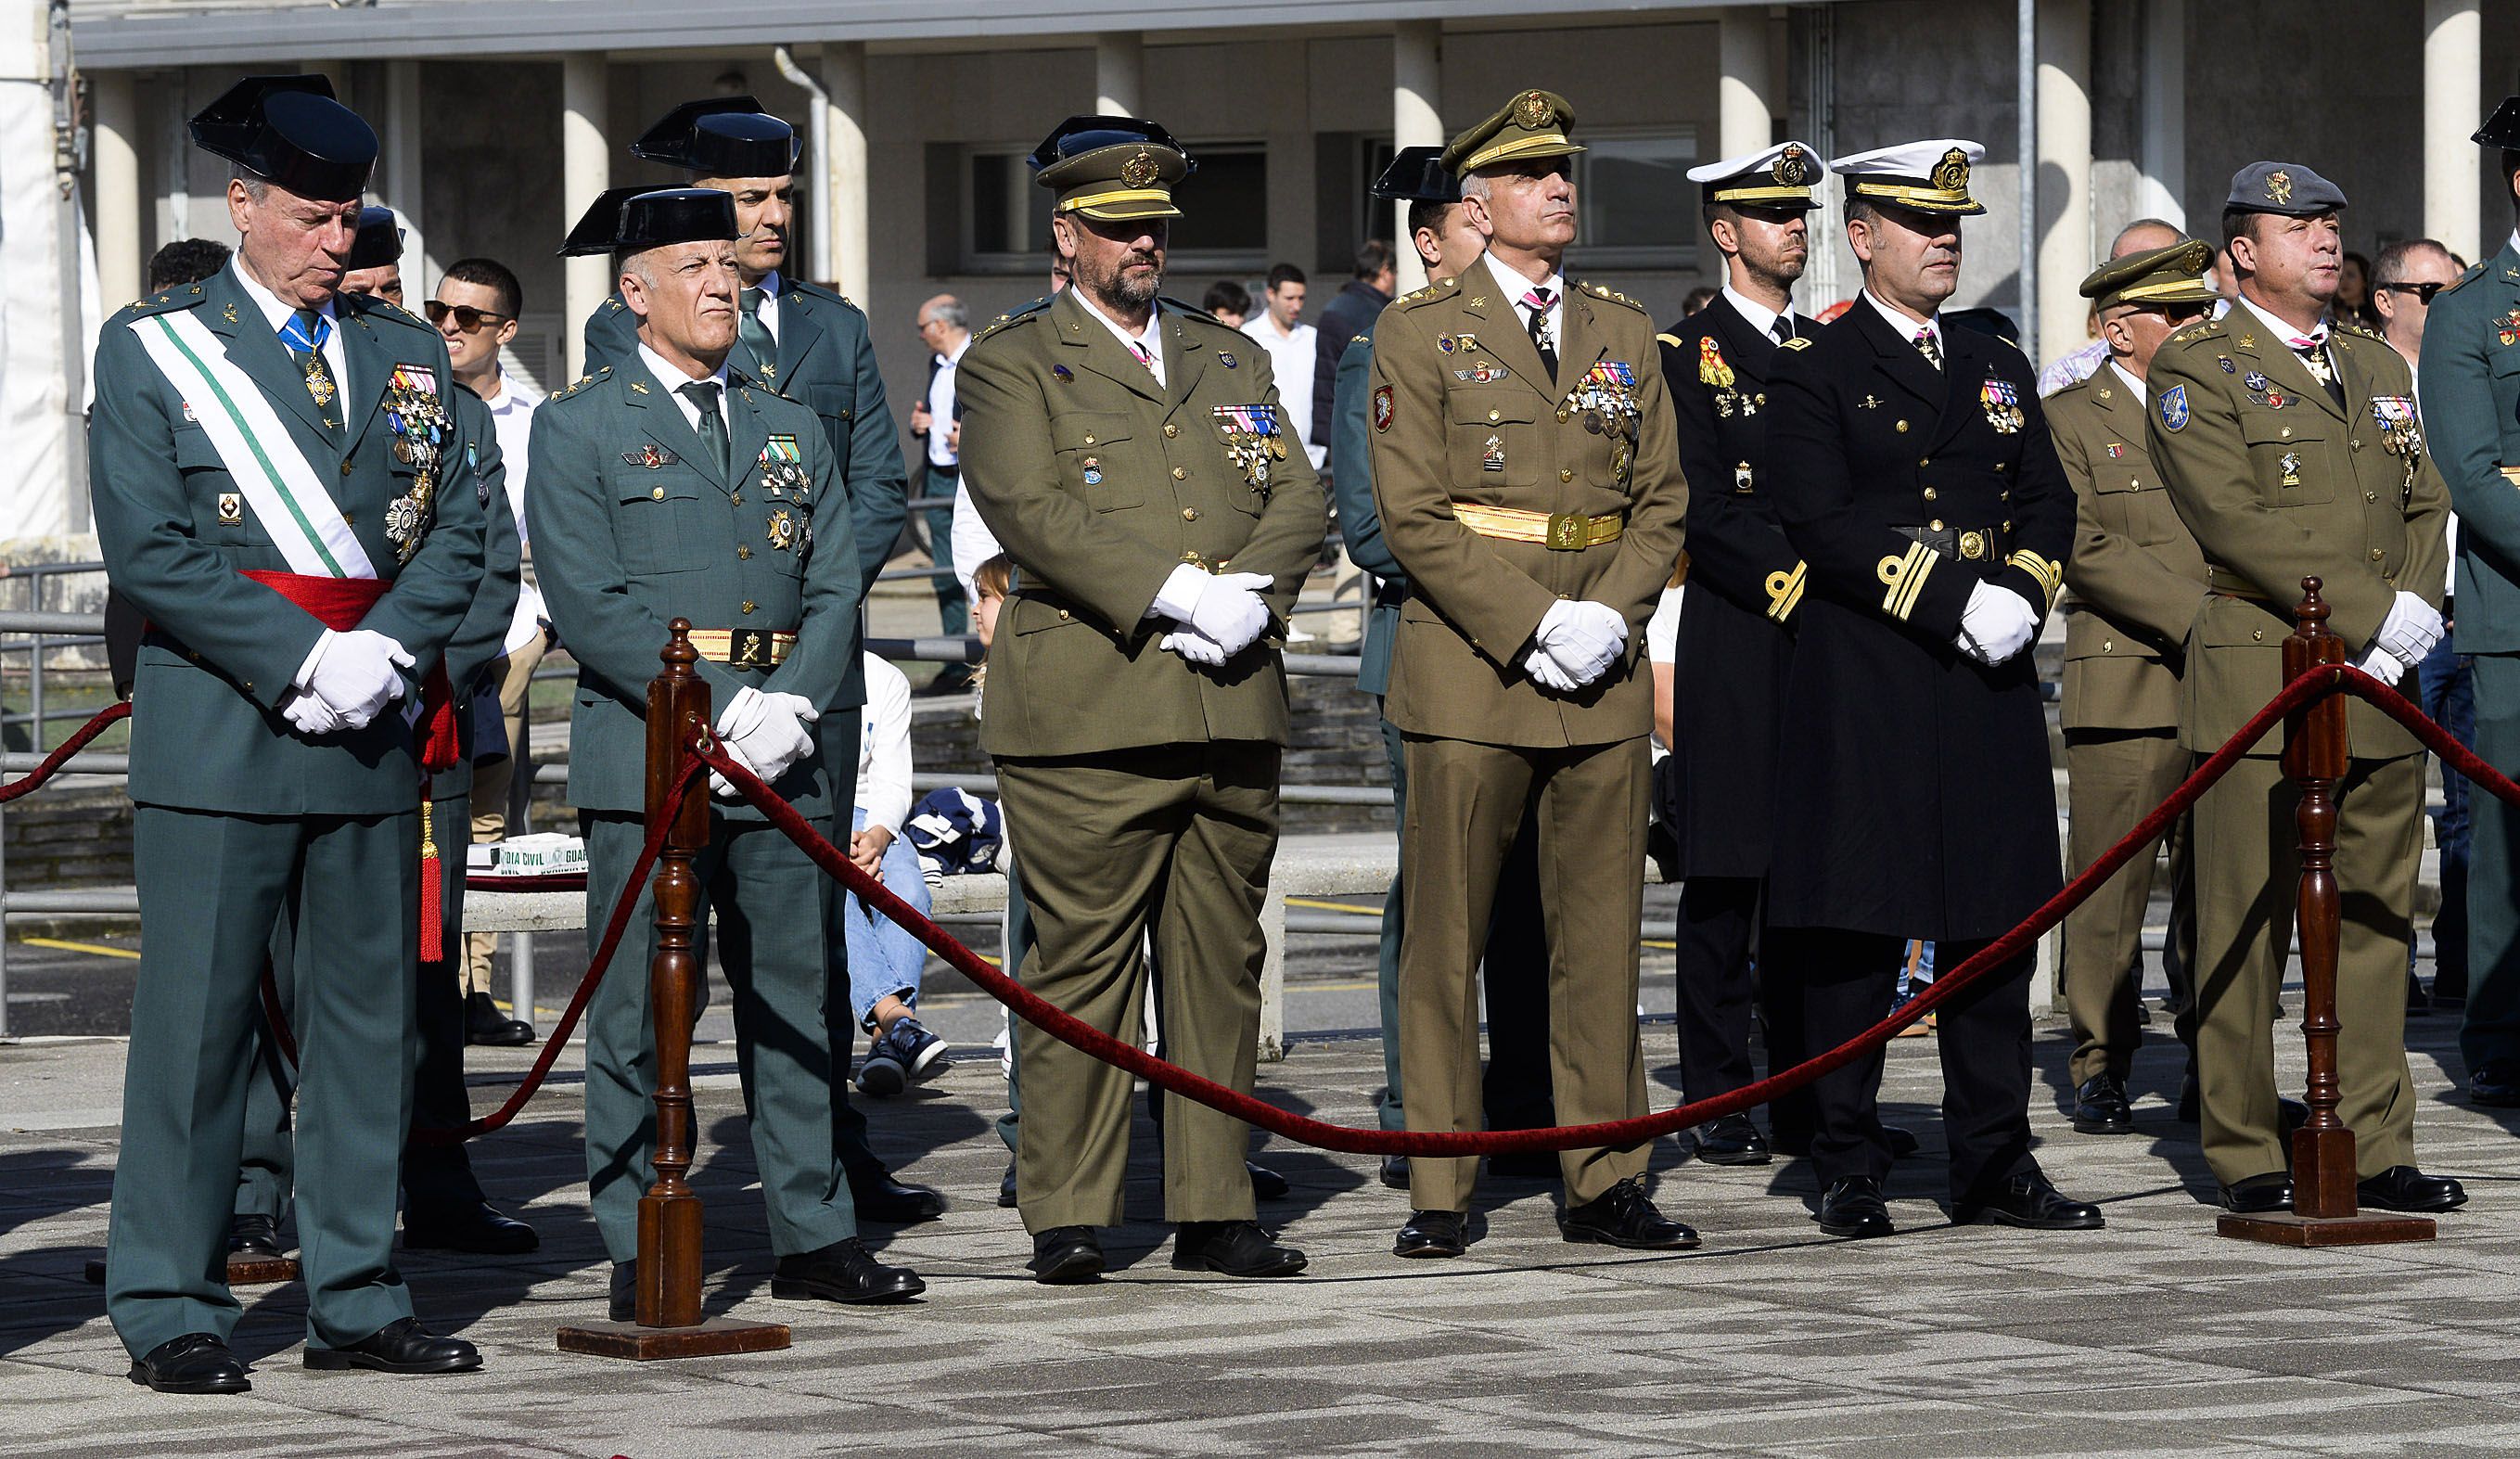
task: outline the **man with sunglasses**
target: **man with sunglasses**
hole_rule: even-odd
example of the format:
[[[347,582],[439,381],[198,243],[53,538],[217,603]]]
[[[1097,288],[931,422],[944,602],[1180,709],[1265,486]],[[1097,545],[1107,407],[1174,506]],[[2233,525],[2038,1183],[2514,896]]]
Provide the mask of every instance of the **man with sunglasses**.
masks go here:
[[[2215,251],[2207,242],[2183,240],[2117,257],[2092,272],[2080,287],[2097,311],[2108,357],[2099,370],[2046,402],[2050,432],[2077,499],[2076,546],[2065,572],[2066,652],[2062,716],[2069,779],[2070,856],[2079,874],[2175,789],[2193,761],[2177,737],[2185,636],[2206,590],[2203,557],[2171,502],[2146,446],[2147,374],[2155,352],[2174,330],[2202,319],[2219,295],[2203,278]],[[2073,1126],[2092,1135],[2134,1132],[2127,1078],[2143,1038],[2138,1017],[2142,927],[2153,882],[2149,847],[2138,866],[2111,880],[2065,921],[2061,979],[2076,1045],[2069,1073],[2076,1088]],[[2188,822],[2182,817],[2168,834],[2172,907],[2165,970],[2172,983],[2180,1040],[2192,1050],[2193,902]]]

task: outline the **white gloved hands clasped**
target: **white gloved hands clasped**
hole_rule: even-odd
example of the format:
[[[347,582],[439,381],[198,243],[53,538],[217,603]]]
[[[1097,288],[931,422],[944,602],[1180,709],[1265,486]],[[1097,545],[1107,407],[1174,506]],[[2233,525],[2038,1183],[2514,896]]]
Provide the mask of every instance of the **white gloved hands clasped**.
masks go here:
[[[2394,688],[2401,680],[2410,665],[2386,648],[2375,645],[2358,666],[2363,671]]]
[[[1963,654],[1989,666],[2002,664],[2025,649],[2036,635],[2041,616],[2019,593],[1982,581],[1974,583],[1963,611],[1960,629],[1954,642]]]
[[[2396,595],[2390,610],[2373,640],[2373,648],[2393,656],[2408,667],[2417,665],[2440,642],[2447,628],[2442,616],[2420,597],[2401,590]]]
[[[393,638],[374,630],[358,629],[342,632],[327,629],[309,658],[298,687],[324,704],[343,728],[364,729],[392,701],[402,696],[410,685],[401,670],[414,666],[416,659]]]
[[[1542,686],[1563,693],[1582,688],[1599,678],[1619,657],[1629,633],[1625,617],[1606,605],[1587,600],[1558,601],[1548,610],[1534,635],[1535,649],[1525,660],[1525,671]]]
[[[1267,630],[1271,620],[1270,609],[1258,592],[1271,586],[1273,580],[1265,574],[1235,572],[1211,574],[1186,563],[1174,569],[1155,597],[1152,610],[1212,640],[1228,658],[1245,650]]]
[[[1223,666],[1228,657],[1225,649],[1213,639],[1192,627],[1185,627],[1165,634],[1159,641],[1159,649],[1173,653],[1191,663],[1210,667]]]
[[[280,703],[279,711],[295,730],[310,737],[319,737],[337,732],[342,727],[341,719],[317,697],[302,690],[293,690]]]
[[[807,727],[819,718],[819,710],[801,696],[784,693],[765,694],[747,685],[741,689],[717,718],[714,731],[729,753],[766,783],[773,783],[813,751],[814,741]],[[712,771],[711,788],[715,794],[732,798],[736,793],[723,776]]]

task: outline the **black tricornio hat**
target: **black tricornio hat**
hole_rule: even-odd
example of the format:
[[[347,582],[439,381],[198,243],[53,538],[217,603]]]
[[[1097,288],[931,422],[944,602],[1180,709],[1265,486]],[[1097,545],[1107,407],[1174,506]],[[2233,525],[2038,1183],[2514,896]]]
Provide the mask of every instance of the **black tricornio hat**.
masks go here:
[[[362,209],[355,239],[343,267],[351,271],[382,267],[398,262],[403,252],[403,232],[392,209],[370,205]]]
[[[801,140],[791,124],[765,113],[750,94],[687,102],[675,108],[631,145],[632,155],[709,177],[775,177],[790,173],[801,155]]]
[[[1443,167],[1441,160],[1445,149],[1439,146],[1418,146],[1400,149],[1371,190],[1372,197],[1387,201],[1446,204],[1462,201],[1458,181]]]
[[[2520,151],[2520,94],[2504,100],[2489,119],[2472,137],[2473,141],[2485,146]]]
[[[348,202],[361,196],[380,151],[377,136],[366,121],[335,99],[330,81],[320,74],[246,77],[191,119],[192,135],[199,146],[297,196],[325,202]]]
[[[734,241],[738,236],[733,195],[716,189],[655,189],[634,186],[610,189],[599,196],[569,232],[560,252],[563,255],[633,253],[673,244],[700,241]]]

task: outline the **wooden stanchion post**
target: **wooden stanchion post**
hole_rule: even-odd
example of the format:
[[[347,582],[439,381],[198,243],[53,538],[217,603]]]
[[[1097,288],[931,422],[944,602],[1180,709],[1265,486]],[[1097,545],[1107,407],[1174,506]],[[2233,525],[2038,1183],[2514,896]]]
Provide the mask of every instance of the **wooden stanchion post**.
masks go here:
[[[2299,792],[2296,812],[2300,865],[2297,897],[2297,944],[2303,967],[2309,1118],[2293,1135],[2293,1210],[2263,1215],[2223,1214],[2218,1229],[2226,1237],[2303,1247],[2376,1244],[2433,1239],[2435,1224],[2425,1217],[2358,1213],[2355,1133],[2339,1117],[2337,980],[2341,933],[2341,893],[2335,873],[2339,785],[2351,768],[2346,695],[2323,695],[2286,715],[2282,765]],[[2347,645],[2326,625],[2331,611],[2320,595],[2321,578],[2305,576],[2295,630],[2283,644],[2283,669],[2287,683],[2314,667],[2344,664]]]
[[[702,970],[693,948],[700,911],[695,859],[709,843],[709,808],[705,783],[698,781],[673,817],[652,876],[656,942],[650,970],[652,1018],[656,1054],[654,1183],[638,1206],[637,1312],[635,1323],[596,1323],[560,1329],[562,1350],[643,1360],[784,1349],[790,1345],[788,1326],[701,1317],[702,1234],[700,1199],[686,1181],[696,1147],[690,1075],[691,1031]],[[663,814],[688,744],[712,723],[709,688],[693,667],[699,658],[689,640],[690,622],[677,617],[660,657],[665,667],[650,684],[647,716],[647,825]]]

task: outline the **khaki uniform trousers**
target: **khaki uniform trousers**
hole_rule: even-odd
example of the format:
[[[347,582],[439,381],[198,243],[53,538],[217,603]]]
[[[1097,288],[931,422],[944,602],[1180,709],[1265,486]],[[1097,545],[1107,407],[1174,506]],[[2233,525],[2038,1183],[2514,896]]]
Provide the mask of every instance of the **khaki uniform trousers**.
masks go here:
[[[1265,742],[1220,741],[1131,749],[1077,756],[1002,758],[996,764],[1008,824],[1021,828],[1023,888],[1036,940],[1019,973],[1025,986],[1065,1012],[1127,1043],[1142,1044],[1148,936],[1161,969],[1159,1016],[1165,1053],[1171,1063],[1246,1095],[1255,1081],[1265,941],[1259,919],[1279,832],[1279,747]],[[1027,1230],[1122,1224],[1134,1076],[1021,1022],[1014,1031],[1022,1077],[1022,1133],[1017,1145],[1019,1209]],[[1251,1220],[1257,1211],[1244,1163],[1250,1137],[1247,1123],[1166,1091],[1163,1114],[1164,1215],[1173,1222]]]
[[[513,779],[521,758],[530,678],[546,656],[551,640],[547,631],[499,661],[500,685],[499,696],[510,754],[475,769],[471,796],[471,843],[478,844],[496,842],[505,837]],[[485,933],[468,935],[465,962],[464,992],[489,992],[498,935]],[[516,1018],[530,1022],[534,1017],[533,1009],[515,1009]]]
[[[2288,1153],[2278,1127],[2273,1013],[2290,947],[2299,873],[2296,790],[2272,756],[2240,759],[2194,808],[2198,920],[2197,997],[2203,1149],[2218,1180],[2226,1185],[2286,1168]],[[2419,754],[2387,759],[2354,758],[2339,789],[2336,874],[2343,898],[2338,977],[2340,1117],[2355,1133],[2359,1175],[2367,1178],[2393,1165],[2413,1163],[2412,1122],[2416,1103],[2404,1049],[2405,990],[2422,816],[2423,757]]]
[[[2165,970],[2169,976],[2180,1042],[2193,1048],[2195,928],[2191,816],[2181,816],[2168,831],[2069,915],[2063,928],[2061,980],[2076,1045],[2068,1070],[2074,1087],[2099,1074],[2127,1077],[2143,1039],[2138,1019],[2140,939],[2155,875],[2155,853],[2166,840],[2172,903]],[[2196,756],[2179,744],[2175,731],[2066,733],[2070,814],[2069,852],[2078,876],[2170,795],[2190,771]]]
[[[1550,1051],[1556,1117],[1566,1126],[1631,1117],[1646,1111],[1637,1008],[1644,828],[1650,765],[1646,738],[1569,748],[1505,747],[1411,735],[1404,739],[1409,795],[1402,843],[1405,937],[1398,976],[1406,1122],[1410,1131],[1471,1131],[1481,1128],[1478,974],[1501,872],[1529,806],[1536,806],[1540,902],[1549,953]],[[1648,1148],[1642,1145],[1567,1150],[1559,1156],[1568,1206],[1583,1205],[1646,1168]],[[1474,1158],[1411,1159],[1411,1203],[1415,1209],[1465,1211],[1475,1180]]]

